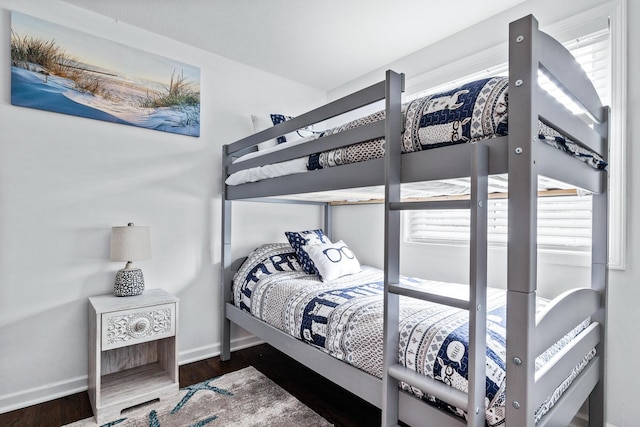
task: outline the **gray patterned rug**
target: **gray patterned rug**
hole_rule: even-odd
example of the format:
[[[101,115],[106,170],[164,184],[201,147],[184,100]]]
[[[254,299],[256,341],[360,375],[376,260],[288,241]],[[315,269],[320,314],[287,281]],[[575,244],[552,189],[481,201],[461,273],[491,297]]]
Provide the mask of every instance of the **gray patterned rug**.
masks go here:
[[[252,367],[249,367],[181,389],[179,395],[173,400],[151,404],[123,412],[120,419],[102,425],[102,427],[120,426],[137,427],[217,427],[236,426],[240,427],[285,426],[332,426],[327,421]],[[97,426],[93,418],[66,425],[70,427]]]

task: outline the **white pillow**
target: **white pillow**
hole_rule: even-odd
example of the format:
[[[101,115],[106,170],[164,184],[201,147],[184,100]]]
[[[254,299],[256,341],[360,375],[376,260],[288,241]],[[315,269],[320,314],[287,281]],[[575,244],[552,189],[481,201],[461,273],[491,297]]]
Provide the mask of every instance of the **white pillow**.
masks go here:
[[[273,124],[269,118],[269,121],[266,117],[255,115],[251,115],[254,131],[256,133],[267,129],[273,126]],[[276,138],[260,143],[257,146],[259,151],[274,147],[279,144],[278,143]]]
[[[323,281],[331,281],[346,275],[357,273],[361,271],[361,266],[355,255],[342,240],[335,243],[323,243],[309,246],[305,248],[319,273]]]
[[[258,144],[258,150],[261,151],[275,146],[281,143],[295,141],[314,135],[314,131],[310,129],[301,129]],[[259,132],[269,128],[275,125],[294,118],[291,116],[287,116],[280,114],[275,114],[273,113],[265,116],[259,115],[251,115],[254,131]]]

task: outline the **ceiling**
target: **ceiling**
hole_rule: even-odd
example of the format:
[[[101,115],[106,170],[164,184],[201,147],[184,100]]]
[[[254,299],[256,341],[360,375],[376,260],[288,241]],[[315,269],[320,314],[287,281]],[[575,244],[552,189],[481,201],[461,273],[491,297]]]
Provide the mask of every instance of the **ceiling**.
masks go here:
[[[433,0],[62,0],[66,2],[248,65],[319,89],[329,91],[463,29],[523,2],[525,0],[457,0],[453,1]]]

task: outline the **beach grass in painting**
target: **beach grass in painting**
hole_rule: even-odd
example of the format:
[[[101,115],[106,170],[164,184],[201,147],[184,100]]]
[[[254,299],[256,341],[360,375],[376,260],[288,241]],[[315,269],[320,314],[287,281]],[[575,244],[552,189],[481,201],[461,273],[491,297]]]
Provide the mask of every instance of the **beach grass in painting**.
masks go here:
[[[199,136],[200,124],[200,75],[199,68],[145,52],[16,12],[11,13],[11,103],[16,105],[192,136]]]

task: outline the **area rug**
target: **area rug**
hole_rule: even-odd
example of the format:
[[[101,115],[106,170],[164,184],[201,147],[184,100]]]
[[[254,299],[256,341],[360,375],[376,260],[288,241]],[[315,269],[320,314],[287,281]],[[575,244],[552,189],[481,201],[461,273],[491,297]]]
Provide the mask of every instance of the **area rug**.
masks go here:
[[[121,418],[102,425],[100,427],[201,427],[236,426],[240,427],[285,426],[312,426],[323,427],[332,425],[320,416],[254,368],[248,367],[182,389],[176,398],[123,411]],[[69,427],[79,427],[98,426],[92,418],[66,425]]]

